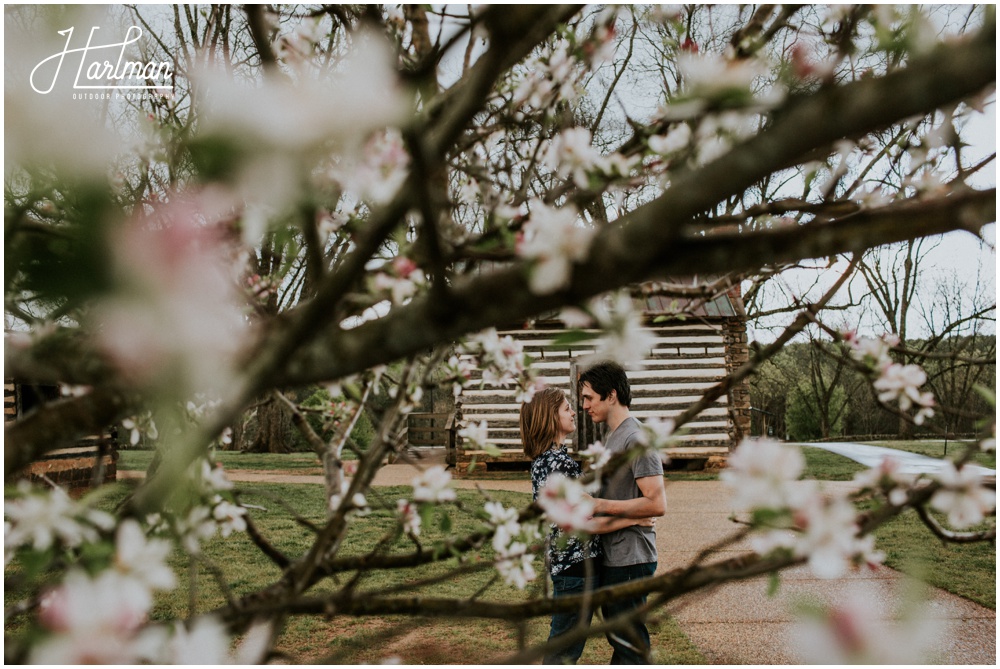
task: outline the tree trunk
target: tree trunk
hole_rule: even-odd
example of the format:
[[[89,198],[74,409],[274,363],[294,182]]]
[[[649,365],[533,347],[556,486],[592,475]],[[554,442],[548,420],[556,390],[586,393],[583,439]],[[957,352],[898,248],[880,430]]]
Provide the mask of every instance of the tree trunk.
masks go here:
[[[232,438],[230,444],[224,446],[222,450],[235,451],[240,451],[247,450],[248,446],[247,441],[247,436],[246,423],[248,419],[245,413],[232,425]]]
[[[258,407],[257,412],[257,429],[256,434],[248,450],[252,452],[269,453],[286,453],[290,451],[292,423],[289,413],[278,402],[270,401]]]

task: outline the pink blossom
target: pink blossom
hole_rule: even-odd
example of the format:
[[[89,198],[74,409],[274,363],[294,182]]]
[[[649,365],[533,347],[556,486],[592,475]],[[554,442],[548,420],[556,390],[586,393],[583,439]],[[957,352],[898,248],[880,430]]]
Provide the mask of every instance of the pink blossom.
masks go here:
[[[140,581],[124,576],[113,570],[105,571],[93,578],[80,571],[72,570],[67,575],[63,584],[43,597],[39,610],[39,620],[43,626],[57,634],[44,640],[32,650],[30,658],[33,663],[46,664],[104,664],[133,663],[135,654],[131,644],[134,633],[145,620],[152,603],[151,593]]]
[[[794,628],[793,641],[805,662],[829,665],[863,664],[868,665],[907,665],[926,664],[946,631],[940,617],[933,615],[926,605],[905,602],[898,612],[885,615],[885,602],[876,598],[874,589],[853,586],[845,598],[829,605],[823,610],[802,616]]]
[[[397,511],[402,521],[403,527],[403,531],[407,534],[414,536],[419,536],[421,529],[421,518],[416,505],[408,500],[402,499],[397,500]]]
[[[137,384],[165,386],[179,393],[217,390],[221,393],[232,386],[234,360],[247,340],[248,328],[242,312],[242,300],[237,290],[236,273],[221,224],[231,215],[231,202],[211,190],[187,194],[173,193],[166,204],[157,205],[144,215],[131,220],[114,240],[114,267],[120,283],[120,291],[94,308],[93,317],[99,326],[101,348],[129,380]]]

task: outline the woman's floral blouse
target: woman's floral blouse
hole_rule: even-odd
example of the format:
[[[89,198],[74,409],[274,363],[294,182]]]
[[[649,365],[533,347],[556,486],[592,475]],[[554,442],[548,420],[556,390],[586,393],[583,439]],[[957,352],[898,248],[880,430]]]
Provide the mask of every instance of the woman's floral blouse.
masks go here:
[[[550,574],[555,575],[575,564],[589,558],[599,557],[601,553],[600,537],[592,536],[583,541],[574,536],[564,537],[563,532],[552,524],[549,539],[549,552]],[[533,498],[537,500],[540,489],[544,486],[549,476],[556,473],[562,474],[570,478],[580,478],[582,471],[580,465],[569,456],[565,447],[555,445],[534,460],[531,469]]]

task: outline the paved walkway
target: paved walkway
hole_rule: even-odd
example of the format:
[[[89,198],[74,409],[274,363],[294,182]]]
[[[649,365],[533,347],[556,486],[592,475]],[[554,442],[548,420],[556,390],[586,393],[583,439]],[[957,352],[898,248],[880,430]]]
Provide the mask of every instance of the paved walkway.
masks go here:
[[[900,473],[911,474],[930,474],[939,471],[944,464],[943,460],[919,454],[878,446],[862,444],[841,442],[812,442],[808,443],[794,443],[798,446],[820,448],[841,455],[871,468],[879,466],[883,459],[891,456],[900,463]],[[995,480],[996,470],[969,463],[967,467],[985,477],[991,477]]]

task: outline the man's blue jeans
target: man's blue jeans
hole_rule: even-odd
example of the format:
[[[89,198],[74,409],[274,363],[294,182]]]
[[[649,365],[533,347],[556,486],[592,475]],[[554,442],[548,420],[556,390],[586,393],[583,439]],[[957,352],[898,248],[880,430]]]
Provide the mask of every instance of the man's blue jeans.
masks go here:
[[[587,585],[585,577],[567,576],[559,574],[552,576],[554,598],[583,594]],[[543,664],[575,664],[581,656],[586,642],[586,637],[569,646],[545,656],[543,660]],[[570,612],[553,614],[551,621],[549,640],[571,630],[579,624],[581,617],[580,609]],[[593,614],[593,610],[589,608],[581,614],[585,617],[585,625],[589,627]],[[598,575],[594,573],[588,589],[592,591],[597,587],[596,579]]]
[[[607,633],[607,639],[614,650],[610,664],[649,664],[650,636],[643,620],[632,623],[627,629]],[[609,587],[625,582],[652,577],[658,564],[654,562],[620,567],[603,566],[601,570],[601,587]],[[602,606],[602,613],[606,623],[620,614],[631,611],[645,604],[647,596],[643,595],[609,603]]]

